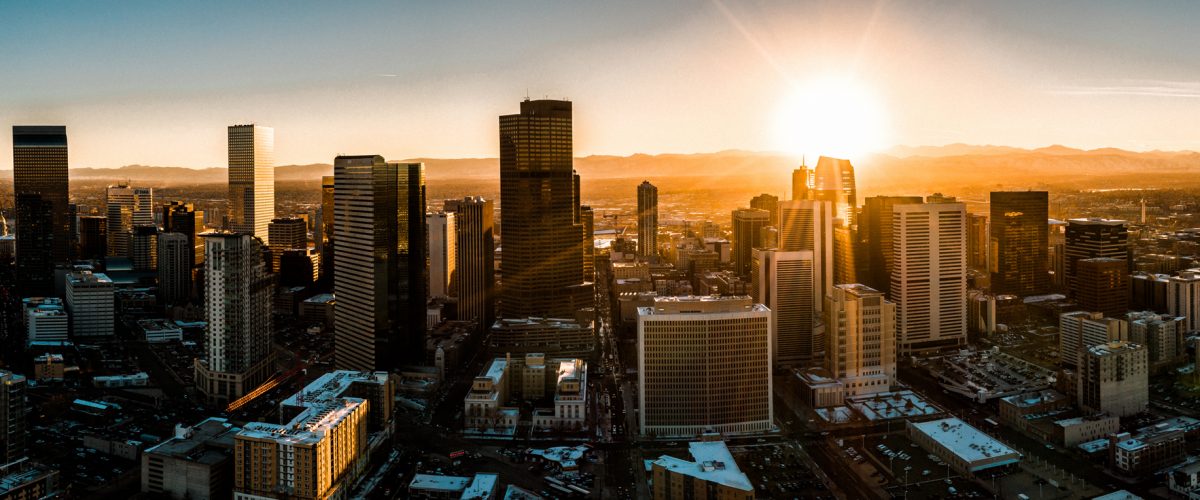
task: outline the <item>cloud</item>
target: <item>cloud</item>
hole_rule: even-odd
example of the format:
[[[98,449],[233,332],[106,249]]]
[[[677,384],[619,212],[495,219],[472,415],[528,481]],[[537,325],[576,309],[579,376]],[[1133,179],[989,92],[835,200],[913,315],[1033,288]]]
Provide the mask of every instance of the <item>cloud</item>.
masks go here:
[[[1139,96],[1173,98],[1185,98],[1189,99],[1200,98],[1200,81],[1131,80],[1127,80],[1110,84],[1090,85],[1072,85],[1046,88],[1046,92],[1057,95],[1086,96]]]

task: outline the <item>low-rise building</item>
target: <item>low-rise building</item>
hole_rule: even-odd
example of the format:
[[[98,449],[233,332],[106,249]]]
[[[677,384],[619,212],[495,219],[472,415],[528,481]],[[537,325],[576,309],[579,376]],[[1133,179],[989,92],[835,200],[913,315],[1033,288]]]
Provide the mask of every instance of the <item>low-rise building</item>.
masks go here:
[[[957,418],[953,417],[923,422],[907,422],[908,437],[924,449],[938,456],[953,468],[961,473],[971,475],[991,475],[1004,473],[1016,468],[1022,456],[1016,451]]]
[[[1163,468],[1182,461],[1186,454],[1186,430],[1180,426],[1165,421],[1158,424],[1139,429],[1137,433],[1126,433],[1111,434],[1108,439],[1109,465],[1122,474],[1133,477],[1151,474]]]
[[[493,324],[488,339],[488,351],[495,356],[510,354],[517,356],[533,353],[541,353],[548,356],[590,359],[594,356],[596,345],[593,323],[589,321],[583,322],[573,319],[531,318],[502,319]]]
[[[23,304],[25,313],[24,320],[26,331],[26,343],[46,341],[56,342],[67,341],[69,336],[69,316],[61,300],[56,298],[25,298]]]
[[[471,477],[435,475],[431,474],[415,474],[408,486],[408,498],[417,499],[478,500],[494,500],[499,490],[499,475],[494,473],[478,473]]]
[[[0,498],[7,500],[28,500],[52,498],[60,496],[62,492],[59,486],[59,471],[40,464],[30,464],[23,461],[15,464],[8,464],[0,473]]]
[[[306,299],[300,303],[299,310],[299,315],[302,320],[312,323],[320,323],[325,330],[332,330],[336,305],[336,300],[334,294],[330,293],[315,295]]]
[[[172,322],[162,319],[146,319],[138,321],[138,326],[142,330],[145,340],[149,343],[159,343],[183,340],[183,332],[182,328]]]
[[[755,498],[754,488],[749,479],[739,468],[724,442],[720,441],[702,441],[688,443],[692,461],[665,455],[651,462],[652,496],[655,500],[691,499],[696,500],[751,500]]]
[[[1072,447],[1086,442],[1090,442],[1116,432],[1119,430],[1119,418],[1108,414],[1093,415],[1063,419],[1054,421],[1054,440],[1063,446]]]
[[[1168,485],[1171,492],[1188,500],[1200,500],[1200,462],[1195,462],[1180,467],[1168,473]]]
[[[494,358],[480,376],[475,377],[471,390],[464,399],[464,427],[471,430],[509,432],[515,429],[519,412],[516,407],[505,406],[511,398],[539,401],[553,395],[552,406],[534,408],[533,424],[535,428],[574,431],[587,429],[587,363],[581,359],[547,358],[541,353],[530,353],[521,358]]]
[[[141,489],[142,493],[162,495],[174,499],[214,500],[231,497],[234,467],[233,460],[234,436],[240,429],[221,418],[209,418],[191,427],[177,426],[175,436],[145,451],[141,458]]]
[[[144,387],[149,385],[149,375],[145,372],[139,372],[134,374],[107,376],[99,376],[93,378],[93,386],[99,388],[114,388],[137,387]]]

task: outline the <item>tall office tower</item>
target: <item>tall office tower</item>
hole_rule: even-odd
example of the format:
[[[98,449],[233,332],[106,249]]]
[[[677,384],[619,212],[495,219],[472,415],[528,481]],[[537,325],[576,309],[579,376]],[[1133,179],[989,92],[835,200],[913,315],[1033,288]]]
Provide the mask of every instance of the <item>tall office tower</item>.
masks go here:
[[[264,258],[264,246],[258,238],[248,234],[228,232],[209,232],[201,235],[205,239],[204,294],[206,328],[205,359],[195,359],[195,378],[198,389],[212,403],[226,403],[235,401],[265,382],[273,369],[271,347],[273,281]]]
[[[587,205],[580,205],[580,221],[583,228],[584,239],[582,245],[584,257],[583,260],[583,270],[584,278],[586,282],[594,283],[596,279],[595,260],[595,244],[594,235],[595,227],[594,212],[591,206]]]
[[[813,174],[809,198],[820,201],[827,201],[833,204],[833,218],[841,219],[848,225],[855,225],[854,214],[857,203],[856,186],[853,165],[847,160],[821,156]]]
[[[988,270],[988,245],[989,241],[988,224],[987,216],[982,214],[968,214],[967,236],[968,266],[972,269],[984,271]]]
[[[453,297],[458,296],[455,287],[457,283],[457,253],[456,222],[454,213],[439,212],[426,214],[426,221],[428,233],[429,257],[429,297]]]
[[[992,256],[990,264],[992,291],[999,294],[1009,294],[1024,296],[1043,294],[1048,290],[1049,278],[1047,271],[1048,251],[1048,193],[1044,191],[1019,191],[1015,192],[992,192],[990,196],[990,245]]]
[[[832,212],[832,203],[827,201],[801,200],[780,202],[779,251],[812,251],[814,264],[814,297],[823,297],[831,294],[834,279],[833,236],[834,219]],[[819,312],[823,307],[822,301],[818,299],[816,307]]]
[[[287,250],[302,249],[307,249],[307,223],[303,219],[295,217],[273,218],[268,225],[268,237],[271,254],[272,264],[271,272],[278,272],[280,256]]]
[[[750,201],[750,208],[765,210],[770,213],[769,225],[774,226],[778,226],[779,222],[779,197],[765,193],[753,197]]]
[[[189,256],[192,265],[197,267],[202,265],[204,261],[204,240],[198,236],[204,231],[204,211],[195,210],[192,204],[179,201],[173,201],[162,206],[162,223],[164,232],[180,233],[186,236],[190,247]]]
[[[1067,223],[1053,219],[1049,219],[1047,225],[1047,268],[1050,285],[1057,291],[1064,291],[1068,289],[1066,258],[1066,233]]]
[[[896,373],[896,305],[885,299],[882,293],[860,284],[841,284],[835,286],[833,294],[825,298],[824,321],[826,328],[825,368],[843,385],[848,396],[886,392],[895,381]]]
[[[772,326],[772,366],[778,368],[805,366],[812,364],[823,347],[816,306],[817,298],[814,294],[814,264],[812,251],[780,251],[772,249],[754,249],[751,276],[751,295],[755,302],[766,306],[771,310]]]
[[[1186,318],[1186,330],[1191,331],[1200,330],[1200,272],[1190,271],[1180,271],[1178,276],[1168,277],[1166,286],[1167,312],[1172,315]]]
[[[386,161],[380,156],[340,156],[335,159],[334,239],[339,242],[334,264],[334,288],[338,303],[335,318],[335,363],[339,368],[369,371],[390,369],[423,354],[426,294],[425,289],[425,220],[423,164],[404,164]]]
[[[68,156],[66,130],[64,126],[13,126],[13,170],[15,209],[17,224],[15,233],[16,247],[16,292],[23,297],[54,294],[54,269],[56,264],[68,262],[72,240],[68,215]]]
[[[1079,311],[1061,314],[1059,318],[1059,327],[1060,337],[1059,344],[1060,364],[1069,367],[1076,367],[1083,352],[1092,347],[1110,342],[1129,340],[1129,326],[1127,320],[1111,317],[1106,317],[1102,312]]]
[[[696,436],[709,430],[724,434],[769,431],[773,420],[771,349],[771,310],[746,296],[657,297],[651,307],[638,307],[638,368],[639,428],[642,435],[664,436]]]
[[[1078,218],[1069,220],[1065,230],[1065,256],[1066,282],[1072,292],[1076,292],[1078,288],[1078,261],[1082,259],[1103,258],[1119,259],[1125,263],[1125,270],[1127,274],[1132,270],[1132,249],[1129,243],[1127,222],[1122,220],[1095,218]]]
[[[810,187],[813,181],[812,176],[812,171],[806,166],[802,164],[799,168],[792,171],[792,187],[791,200],[802,200],[809,199],[810,192]]]
[[[77,253],[79,259],[85,260],[102,259],[107,255],[107,218],[103,216],[80,216],[78,222],[79,234],[78,245],[79,249]]]
[[[570,318],[579,309],[593,305],[594,297],[584,282],[583,255],[583,228],[579,219],[578,184],[573,168],[571,102],[550,100],[526,101],[521,102],[519,114],[500,116],[499,121],[500,134],[501,222],[503,234],[502,282],[500,304],[501,318],[517,318],[533,316]]]
[[[656,257],[658,252],[657,240],[658,222],[658,188],[646,180],[638,186],[637,193],[638,255],[644,259],[652,259]]]
[[[898,353],[903,356],[915,353],[966,345],[966,212],[964,203],[928,203],[893,206],[893,253],[896,265],[892,271],[891,298],[897,305],[898,336]]]
[[[1098,311],[1110,316],[1118,317],[1127,314],[1129,307],[1130,285],[1128,261],[1122,258],[1089,258],[1076,260],[1073,292],[1080,307],[1089,311]]]
[[[1145,346],[1128,342],[1120,341],[1097,345],[1085,350],[1082,355],[1077,377],[1078,404],[1083,410],[1091,412],[1106,412],[1115,417],[1131,416],[1146,410],[1149,399],[1148,375],[1149,371],[1147,352]]]
[[[320,236],[316,241],[320,254],[320,267],[319,272],[320,280],[324,283],[330,283],[332,279],[332,274],[334,259],[334,203],[335,181],[334,176],[322,176],[322,193],[320,225]]]
[[[234,231],[257,236],[269,245],[268,224],[275,216],[274,132],[272,128],[255,125],[234,125],[228,127],[228,181],[229,217],[230,228]]]
[[[86,271],[70,273],[66,277],[65,302],[70,321],[72,337],[79,338],[110,337],[114,335],[114,282],[105,275]]]
[[[869,287],[884,293],[886,297],[891,297],[891,272],[894,267],[893,246],[893,206],[898,205],[924,203],[920,196],[876,196],[865,198],[862,210],[857,222],[860,251],[865,252],[865,267],[861,281]]]
[[[833,284],[856,284],[861,281],[860,276],[863,272],[865,256],[860,253],[856,244],[857,232],[853,227],[848,226],[839,219],[834,222],[833,237]]]
[[[158,235],[157,248],[157,266],[158,286],[157,291],[160,304],[169,306],[186,304],[191,297],[192,281],[192,258],[193,250],[189,244],[188,235],[174,232],[166,232]]]
[[[444,200],[444,210],[455,214],[455,220],[458,279],[458,316],[460,320],[474,321],[480,333],[491,327],[495,320],[494,231],[494,202],[480,197],[467,197],[460,200]]]
[[[129,255],[134,271],[155,271],[157,267],[157,247],[158,227],[153,225],[139,225],[134,227],[128,237],[129,243]]]
[[[732,211],[733,243],[734,260],[735,272],[744,277],[749,276],[751,269],[752,253],[754,249],[764,247],[762,239],[764,229],[770,225],[770,214],[767,210],[740,208]]]
[[[131,257],[129,245],[130,237],[134,227],[142,225],[154,225],[153,202],[153,188],[132,187],[127,184],[119,184],[108,187],[106,191],[106,200],[108,251],[110,256],[125,257]]]
[[[26,457],[26,419],[27,407],[25,391],[27,384],[26,377],[6,370],[0,370],[0,452],[6,464],[11,464]]]

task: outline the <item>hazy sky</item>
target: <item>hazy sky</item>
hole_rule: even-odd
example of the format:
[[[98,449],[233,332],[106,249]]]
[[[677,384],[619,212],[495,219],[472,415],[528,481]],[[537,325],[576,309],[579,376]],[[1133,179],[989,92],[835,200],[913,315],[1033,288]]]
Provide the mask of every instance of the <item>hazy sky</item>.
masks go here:
[[[796,85],[829,75],[853,78],[872,90],[887,113],[888,144],[941,144],[957,142],[1036,146],[1058,143],[1087,148],[1200,149],[1200,2],[1004,1],[773,2],[611,1],[493,2],[0,2],[0,117],[8,124],[67,124],[73,167],[133,165],[225,166],[225,125],[252,122],[275,127],[277,164],[328,162],[337,154],[379,153],[391,158],[496,156],[498,115],[515,112],[523,96],[570,98],[575,104],[575,148],[578,155],[780,149],[773,115]],[[0,133],[0,151],[10,151],[11,136]],[[11,168],[11,154],[0,154],[0,168]]]

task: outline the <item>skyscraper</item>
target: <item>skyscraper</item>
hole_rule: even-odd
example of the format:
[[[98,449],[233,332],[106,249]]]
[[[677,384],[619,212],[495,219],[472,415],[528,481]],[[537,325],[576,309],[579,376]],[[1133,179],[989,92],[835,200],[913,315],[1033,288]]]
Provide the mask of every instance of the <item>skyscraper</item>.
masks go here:
[[[894,266],[893,247],[893,206],[903,204],[921,204],[924,200],[919,196],[877,196],[866,198],[858,222],[859,249],[866,253],[865,272],[861,278],[862,283],[890,298],[891,274]]]
[[[135,271],[155,271],[157,267],[157,248],[158,226],[152,225],[139,225],[134,227],[128,238],[129,244],[129,251],[128,255]]]
[[[171,232],[183,234],[187,238],[189,249],[189,258],[193,266],[201,266],[204,261],[204,240],[198,236],[204,229],[204,212],[195,210],[192,204],[179,201],[173,201],[162,206],[162,221],[164,232]]]
[[[898,340],[897,352],[902,355],[966,345],[966,212],[964,203],[928,203],[893,206],[893,251],[895,262],[891,280],[891,297],[897,305]]]
[[[1075,270],[1073,292],[1080,307],[1088,311],[1097,311],[1113,317],[1123,317],[1129,310],[1130,287],[1129,264],[1125,258],[1108,258],[1100,257],[1079,259],[1074,262]]]
[[[818,299],[814,294],[814,264],[812,251],[780,251],[772,249],[754,249],[751,276],[751,295],[755,302],[766,306],[771,310],[772,326],[772,363],[774,368],[795,367],[811,363],[823,347],[816,303]]]
[[[77,257],[83,260],[102,259],[107,255],[107,218],[103,216],[81,216],[78,223],[79,235]]]
[[[1049,278],[1047,273],[1048,251],[1048,193],[1044,191],[1026,191],[1022,192],[992,192],[990,207],[991,239],[991,286],[994,293],[1027,296],[1045,293],[1048,289]]]
[[[766,210],[770,213],[769,225],[774,226],[778,226],[779,222],[778,211],[779,213],[779,197],[765,193],[763,193],[750,199],[750,208]]]
[[[334,202],[335,180],[334,176],[322,176],[322,198],[320,211],[319,234],[316,243],[320,252],[320,266],[319,275],[322,283],[330,283],[332,278],[334,247],[333,237],[334,229]]]
[[[853,165],[847,160],[821,156],[813,173],[809,197],[814,200],[827,201],[833,204],[833,218],[842,220],[844,224],[851,225],[855,223],[853,217],[857,203],[856,184]]]
[[[1065,233],[1064,264],[1066,272],[1066,282],[1071,293],[1077,293],[1079,286],[1078,279],[1079,271],[1077,262],[1081,259],[1103,258],[1118,259],[1125,263],[1125,273],[1131,272],[1132,252],[1128,239],[1128,227],[1126,221],[1100,218],[1079,218],[1068,220]]]
[[[274,170],[274,129],[253,124],[228,126],[228,189],[230,230],[258,236],[264,243],[269,245],[268,224],[275,217]]]
[[[495,319],[494,234],[494,202],[478,197],[468,197],[461,200],[444,200],[444,210],[455,214],[455,223],[458,277],[458,316],[460,320],[475,321],[481,332],[491,327]]]
[[[160,304],[169,306],[186,304],[190,298],[192,286],[192,258],[193,250],[190,245],[188,235],[175,232],[165,232],[158,235],[157,248],[157,255],[158,295]]]
[[[834,281],[833,231],[834,221],[832,212],[833,204],[828,201],[806,200],[780,202],[779,251],[813,251],[814,275],[814,297],[823,297],[831,294]],[[824,306],[819,299],[815,307],[818,311]]]
[[[859,284],[841,284],[835,286],[833,294],[825,298],[824,323],[827,327],[826,333],[825,366],[832,376],[840,382],[849,396],[882,392],[888,391],[896,376],[896,304],[886,300],[880,292]]]
[[[273,218],[268,226],[272,265],[271,272],[279,272],[279,264],[281,255],[287,250],[302,249],[307,249],[307,223],[303,219],[295,217]]]
[[[658,188],[646,180],[638,186],[637,191],[638,206],[637,211],[638,237],[638,256],[644,259],[653,259],[657,254],[658,204]]]
[[[210,402],[227,403],[236,400],[264,382],[272,372],[271,349],[272,318],[271,313],[273,282],[264,259],[264,248],[259,239],[248,234],[225,232],[204,233],[206,246],[204,306],[207,325],[204,359],[196,359],[194,367],[197,387]]]
[[[570,318],[577,309],[591,306],[594,300],[592,292],[584,284],[584,229],[579,217],[578,177],[573,170],[572,110],[570,101],[544,100],[521,102],[519,114],[500,116],[499,123],[501,204],[503,257],[501,261],[502,291],[500,308],[502,318],[516,318],[532,316]]]
[[[812,176],[812,172],[807,166],[802,164],[799,168],[792,171],[792,191],[791,200],[802,200],[809,199],[810,186],[813,181]]]
[[[988,246],[989,241],[988,220],[986,215],[980,214],[968,214],[968,238],[967,242],[968,252],[968,264],[972,270],[986,271],[988,268],[989,251]]]
[[[130,241],[134,226],[154,225],[153,204],[153,188],[132,187],[127,184],[119,184],[108,187],[106,191],[106,209],[108,226],[107,231],[109,256],[131,258]]]
[[[584,280],[590,283],[594,283],[596,278],[595,263],[595,248],[594,233],[595,227],[594,212],[591,206],[587,205],[581,205],[579,210],[580,214],[580,221],[582,226],[584,238],[582,243],[583,255],[583,270]]]
[[[67,262],[73,240],[68,219],[68,155],[66,130],[64,126],[13,126],[13,168],[15,211],[17,216],[16,239],[16,292],[22,296],[51,295],[54,291],[54,268],[56,264]]]
[[[335,317],[335,363],[339,368],[370,371],[392,369],[404,362],[423,355],[425,312],[425,220],[423,164],[405,164],[385,161],[381,156],[340,156],[335,159],[334,239],[339,242],[334,264],[334,287],[337,300],[337,313]]]
[[[429,293],[431,297],[453,297],[457,296],[455,288],[457,284],[457,250],[456,221],[454,213],[439,212],[426,214],[428,233],[429,257]]]
[[[753,249],[763,247],[763,228],[769,227],[770,214],[767,210],[740,208],[732,212],[734,268],[739,275],[745,277],[750,275],[752,256]]]

